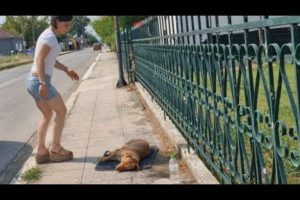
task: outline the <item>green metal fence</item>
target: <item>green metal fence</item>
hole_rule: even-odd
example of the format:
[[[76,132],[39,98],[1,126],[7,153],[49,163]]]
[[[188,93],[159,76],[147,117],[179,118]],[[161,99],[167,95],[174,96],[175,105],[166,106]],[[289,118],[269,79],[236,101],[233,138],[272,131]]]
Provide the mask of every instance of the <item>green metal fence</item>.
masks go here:
[[[135,63],[133,62],[134,58],[133,49],[131,40],[131,33],[130,29],[125,29],[121,34],[121,41],[122,67],[125,69],[127,77],[127,81],[128,83],[132,83],[135,82]]]
[[[233,17],[227,16],[151,16],[142,22],[140,27],[135,27],[122,34],[122,43],[125,67],[132,74],[137,73],[130,80],[137,79],[160,105],[179,130],[190,146],[222,183],[247,184],[273,184],[300,183],[300,167],[299,163],[300,141],[300,62],[299,28],[300,16],[291,16],[269,18],[265,16],[251,22],[247,16],[241,16],[242,23],[233,24]],[[129,57],[134,57],[134,68]]]

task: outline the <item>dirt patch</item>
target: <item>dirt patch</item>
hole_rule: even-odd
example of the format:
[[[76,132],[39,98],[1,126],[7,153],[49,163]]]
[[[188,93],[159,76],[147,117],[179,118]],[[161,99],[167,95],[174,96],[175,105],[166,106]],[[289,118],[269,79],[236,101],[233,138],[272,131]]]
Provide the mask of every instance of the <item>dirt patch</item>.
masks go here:
[[[168,157],[172,154],[177,154],[175,146],[173,145],[167,135],[163,130],[161,126],[157,120],[149,107],[140,94],[137,90],[136,86],[132,84],[126,86],[126,91],[129,92],[135,92],[139,98],[140,102],[142,106],[142,110],[144,111],[145,116],[147,120],[150,124],[152,129],[153,129],[153,133],[160,143],[160,151],[162,154],[163,155]]]
[[[175,147],[172,143],[167,134],[165,133],[160,124],[153,113],[151,109],[150,109],[145,101],[138,91],[135,85],[131,84],[126,86],[127,93],[128,92],[135,92],[139,98],[141,104],[143,108],[142,109],[144,113],[146,118],[150,125],[152,129],[154,136],[158,139],[160,148],[160,156],[163,157],[164,162],[168,163],[169,157],[170,155],[174,154],[178,155],[178,154]],[[189,170],[188,166],[187,165],[184,160],[180,159],[179,160],[179,156],[177,156],[179,163],[179,165],[180,175],[183,183],[196,183],[195,179]]]

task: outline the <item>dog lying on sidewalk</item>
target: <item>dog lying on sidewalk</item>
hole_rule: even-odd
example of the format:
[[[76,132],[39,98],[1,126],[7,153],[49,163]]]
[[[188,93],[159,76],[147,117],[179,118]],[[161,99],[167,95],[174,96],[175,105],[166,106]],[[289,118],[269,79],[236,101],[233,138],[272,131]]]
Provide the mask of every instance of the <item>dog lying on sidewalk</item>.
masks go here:
[[[140,139],[133,139],[135,140],[131,140],[125,144],[120,148],[113,150],[114,151],[109,151],[104,154],[104,156],[100,157],[97,158],[98,162],[103,162],[111,160],[116,160],[121,162],[116,166],[116,170],[120,172],[127,170],[133,170],[135,169],[140,170],[140,168],[139,164],[140,160],[148,156],[150,152],[150,146],[148,142],[144,140]]]

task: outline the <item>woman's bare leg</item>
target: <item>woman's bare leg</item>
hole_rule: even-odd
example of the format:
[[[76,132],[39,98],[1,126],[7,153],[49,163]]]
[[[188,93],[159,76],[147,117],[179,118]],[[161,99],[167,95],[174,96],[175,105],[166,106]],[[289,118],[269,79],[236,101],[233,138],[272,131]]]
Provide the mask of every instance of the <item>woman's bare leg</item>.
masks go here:
[[[53,112],[52,111],[46,103],[42,101],[37,101],[36,104],[39,109],[42,113],[43,115],[38,125],[37,132],[37,155],[43,155],[47,153],[47,149],[45,145],[45,143],[46,135],[50,120],[51,120]]]
[[[51,146],[51,150],[55,151],[57,149],[61,146],[61,137],[67,111],[65,104],[60,94],[59,94],[51,100],[47,102],[47,106],[48,105],[50,109],[55,111],[56,115],[54,122],[53,135],[53,141]]]

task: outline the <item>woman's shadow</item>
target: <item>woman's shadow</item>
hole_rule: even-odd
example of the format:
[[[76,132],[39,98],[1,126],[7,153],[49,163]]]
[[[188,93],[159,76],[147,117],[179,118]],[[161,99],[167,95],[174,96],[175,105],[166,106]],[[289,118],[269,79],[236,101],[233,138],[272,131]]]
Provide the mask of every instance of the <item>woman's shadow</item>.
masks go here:
[[[13,141],[0,141],[0,184],[9,184],[16,175],[32,153],[33,149],[31,145],[26,143]]]

